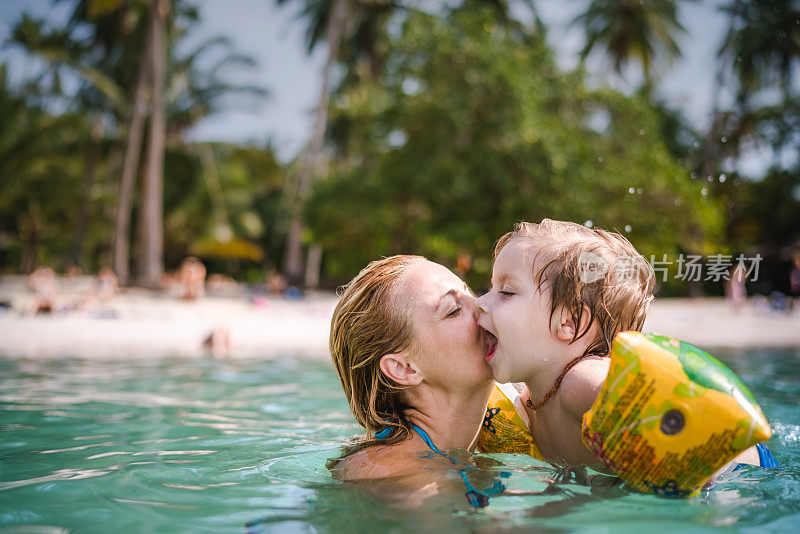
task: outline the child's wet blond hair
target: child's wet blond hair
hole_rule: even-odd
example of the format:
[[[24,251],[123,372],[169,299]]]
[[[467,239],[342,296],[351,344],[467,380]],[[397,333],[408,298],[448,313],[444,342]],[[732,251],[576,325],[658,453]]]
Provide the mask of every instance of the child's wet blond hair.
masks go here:
[[[607,354],[617,333],[627,330],[642,330],[648,307],[653,298],[654,272],[650,264],[625,237],[617,233],[591,228],[571,222],[544,219],[539,223],[519,222],[513,231],[504,235],[498,240],[494,253],[495,258],[506,244],[515,239],[522,238],[531,240],[531,248],[536,249],[533,264],[532,275],[539,290],[549,289],[551,293],[550,319],[560,307],[568,310],[575,324],[580,325],[586,308],[589,314],[589,321],[583,330],[576,329],[573,342],[585,336],[594,324],[598,324],[598,334],[590,342],[585,354]]]

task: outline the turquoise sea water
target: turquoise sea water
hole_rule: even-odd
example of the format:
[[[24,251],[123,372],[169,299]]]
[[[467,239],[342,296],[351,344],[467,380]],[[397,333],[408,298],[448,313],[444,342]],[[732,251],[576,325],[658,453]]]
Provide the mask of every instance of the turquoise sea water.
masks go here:
[[[342,441],[358,433],[331,365],[288,357],[271,361],[228,361],[179,359],[94,361],[79,358],[49,361],[0,358],[0,532],[210,531],[250,532],[478,532],[531,531],[653,532],[731,530],[799,531],[800,519],[800,350],[763,351],[716,354],[739,374],[759,400],[776,433],[768,444],[782,467],[774,471],[750,467],[726,475],[714,489],[690,500],[669,500],[629,492],[612,477],[563,472],[521,455],[497,455],[475,461],[482,466],[468,473],[475,487],[488,487],[506,471],[507,494],[492,498],[489,507],[477,509],[467,505],[460,473],[446,462],[432,461],[431,470],[410,479],[369,485],[336,482],[324,467],[326,459],[335,456]],[[411,509],[409,499],[422,503]]]

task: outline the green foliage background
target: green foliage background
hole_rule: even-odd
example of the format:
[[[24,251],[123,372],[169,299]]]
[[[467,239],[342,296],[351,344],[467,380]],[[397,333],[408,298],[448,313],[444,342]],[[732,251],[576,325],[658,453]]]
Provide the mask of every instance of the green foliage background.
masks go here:
[[[714,64],[716,84],[725,85],[735,102],[714,110],[708,132],[696,132],[683,115],[658,100],[659,56],[679,57],[676,37],[683,30],[677,15],[680,2],[636,3],[621,11],[619,4],[593,0],[576,19],[588,38],[580,59],[604,51],[617,74],[625,66],[641,68],[642,86],[628,96],[599,83],[581,66],[571,72],[560,68],[532,2],[533,23],[525,24],[512,16],[511,2],[463,0],[425,8],[403,0],[390,3],[352,0],[349,23],[338,52],[330,55],[334,73],[322,164],[315,164],[311,196],[305,204],[303,244],[322,244],[322,286],[330,288],[349,280],[371,259],[398,253],[421,254],[452,268],[463,253],[475,259],[468,280],[477,290],[488,281],[494,242],[520,220],[562,219],[619,231],[645,255],[675,260],[678,254],[764,254],[770,275],[759,291],[787,290],[788,265],[800,242],[800,109],[796,91],[800,60],[800,11],[792,0],[721,3],[729,27]],[[61,28],[24,14],[13,27],[7,44],[43,61],[47,67],[15,86],[0,68],[0,273],[28,272],[45,263],[62,272],[74,264],[89,272],[111,264],[123,149],[132,112],[133,89],[141,61],[149,1],[71,0],[72,18]],[[164,192],[165,267],[172,269],[188,254],[200,255],[210,270],[252,282],[261,281],[267,271],[281,269],[288,227],[297,200],[304,153],[291,162],[278,162],[270,144],[241,146],[186,141],[184,133],[202,118],[221,109],[230,96],[266,97],[265,89],[238,84],[236,70],[254,68],[253,59],[235,52],[227,38],[214,38],[189,48],[181,45],[194,30],[201,12],[192,0],[172,0],[167,30],[166,94],[167,120]],[[327,22],[338,0],[278,0],[277,4],[299,4],[310,50],[329,39]],[[755,150],[772,154],[763,177],[749,177],[738,171],[739,158]],[[689,286],[670,277],[661,294],[688,294]],[[132,224],[132,264],[136,264],[137,224]],[[135,197],[132,220],[136,221],[142,198]],[[707,291],[721,293],[722,283],[702,287]]]
[[[683,249],[703,253],[719,246],[724,224],[721,210],[669,151],[660,132],[659,117],[644,97],[628,97],[609,89],[588,89],[583,71],[562,72],[540,35],[517,36],[497,23],[488,10],[457,10],[447,18],[421,13],[409,15],[399,32],[386,40],[388,62],[381,76],[346,88],[336,99],[330,130],[339,152],[327,180],[319,184],[307,209],[312,239],[320,241],[326,249],[326,272],[344,280],[373,258],[399,253],[419,253],[451,266],[460,252],[475,256],[473,283],[484,284],[490,270],[490,255],[494,241],[520,220],[563,219],[614,229],[626,235],[645,254],[674,254]]]

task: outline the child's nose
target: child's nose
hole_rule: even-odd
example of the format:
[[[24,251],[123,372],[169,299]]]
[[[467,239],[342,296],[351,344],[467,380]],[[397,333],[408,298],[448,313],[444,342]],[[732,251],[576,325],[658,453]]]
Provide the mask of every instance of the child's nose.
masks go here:
[[[487,304],[487,294],[486,294],[476,299],[475,303],[475,307],[476,319],[482,315],[488,313]]]

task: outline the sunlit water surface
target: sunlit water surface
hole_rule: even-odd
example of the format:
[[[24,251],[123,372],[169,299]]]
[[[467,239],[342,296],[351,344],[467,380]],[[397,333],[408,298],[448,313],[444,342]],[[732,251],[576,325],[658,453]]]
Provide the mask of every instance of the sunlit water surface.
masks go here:
[[[403,481],[366,485],[347,484],[333,479],[325,467],[326,459],[336,456],[339,444],[358,432],[330,364],[286,358],[269,361],[228,361],[179,359],[94,361],[79,358],[51,361],[0,358],[0,532],[220,531],[243,532],[340,532],[344,531],[435,532],[496,532],[539,529],[548,531],[647,532],[768,529],[776,532],[800,530],[800,350],[721,354],[724,359],[754,391],[776,432],[769,445],[782,467],[776,470],[746,468],[725,476],[714,489],[690,500],[670,500],[632,493],[611,477],[564,473],[524,456],[500,455],[480,459],[468,475],[477,488],[488,487],[504,473],[507,493],[493,498],[485,509],[468,506],[458,468],[432,458],[431,471]]]

